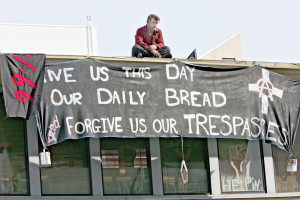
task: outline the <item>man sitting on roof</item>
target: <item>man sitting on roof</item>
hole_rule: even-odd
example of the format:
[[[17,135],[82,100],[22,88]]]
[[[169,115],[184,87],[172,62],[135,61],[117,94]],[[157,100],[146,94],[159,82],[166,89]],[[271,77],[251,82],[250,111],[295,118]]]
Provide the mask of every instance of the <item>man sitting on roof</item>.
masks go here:
[[[138,29],[135,36],[135,44],[132,49],[132,56],[140,58],[145,57],[173,58],[170,52],[170,48],[168,46],[164,46],[164,42],[162,32],[158,27],[157,29],[157,25],[160,20],[160,18],[156,15],[152,14],[148,16],[146,25]]]

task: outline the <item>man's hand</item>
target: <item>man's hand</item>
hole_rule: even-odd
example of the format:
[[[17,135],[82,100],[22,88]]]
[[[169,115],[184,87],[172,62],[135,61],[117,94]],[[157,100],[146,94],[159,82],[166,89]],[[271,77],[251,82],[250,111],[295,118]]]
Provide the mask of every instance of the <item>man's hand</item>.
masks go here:
[[[149,48],[151,52],[156,50],[157,48],[157,46],[155,45],[150,45]]]
[[[156,50],[157,48],[157,46],[155,45],[150,45],[149,48],[150,52],[155,56],[153,57],[161,57],[160,53]]]
[[[151,51],[151,52],[154,56],[155,57],[159,57],[160,59],[161,55],[158,51],[154,50],[155,51]]]

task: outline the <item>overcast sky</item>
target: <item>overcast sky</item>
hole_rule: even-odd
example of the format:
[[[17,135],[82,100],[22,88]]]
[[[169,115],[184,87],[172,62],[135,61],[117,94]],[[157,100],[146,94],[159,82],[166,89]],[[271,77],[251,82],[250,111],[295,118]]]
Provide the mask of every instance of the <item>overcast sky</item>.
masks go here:
[[[209,0],[205,1],[199,0],[153,0],[149,1],[141,0],[86,0],[82,1],[60,0],[43,1],[33,0],[22,0],[6,1],[1,1],[0,23],[14,23],[83,26],[87,24],[86,16],[92,16],[92,24],[98,28],[99,49],[101,56],[131,56],[131,48],[134,44],[134,36],[137,28],[145,25],[147,16],[152,13],[159,15],[161,19],[158,27],[162,29],[166,45],[170,46],[174,58],[186,58],[195,47],[199,55],[203,54],[239,31],[241,36],[243,60],[258,61],[300,63],[300,0]]]

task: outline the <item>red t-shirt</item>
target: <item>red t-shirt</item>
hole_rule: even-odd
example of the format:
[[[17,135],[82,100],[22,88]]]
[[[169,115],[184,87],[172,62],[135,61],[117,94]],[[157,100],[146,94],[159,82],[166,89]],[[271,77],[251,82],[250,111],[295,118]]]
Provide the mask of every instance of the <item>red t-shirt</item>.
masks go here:
[[[163,47],[164,46],[164,42],[162,32],[159,28],[156,28],[156,29],[153,33],[152,39],[150,36],[147,36],[147,25],[144,26],[138,29],[137,30],[135,37],[135,44],[137,44],[141,46],[146,49],[149,49],[150,44],[151,45],[155,45],[157,46],[157,50]]]

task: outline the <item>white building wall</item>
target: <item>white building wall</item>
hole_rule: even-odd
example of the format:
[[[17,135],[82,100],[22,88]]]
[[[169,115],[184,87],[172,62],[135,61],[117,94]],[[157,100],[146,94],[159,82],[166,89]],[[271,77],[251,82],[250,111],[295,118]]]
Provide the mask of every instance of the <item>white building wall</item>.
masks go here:
[[[0,24],[0,53],[41,53],[49,55],[89,55],[89,52],[91,52],[90,56],[99,56],[98,41],[97,34],[97,30],[95,26],[91,26],[91,34],[88,31],[88,27],[82,26],[68,26],[46,25],[13,24]],[[89,42],[92,41],[91,49],[89,51]],[[92,35],[92,39],[90,40],[88,35]]]

